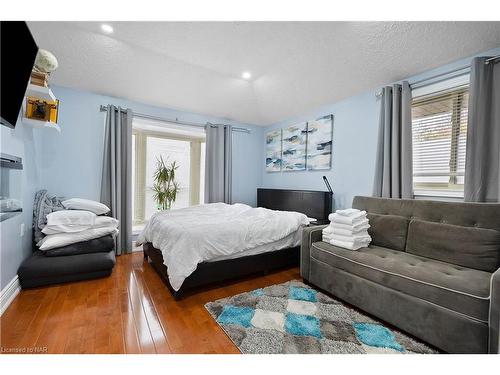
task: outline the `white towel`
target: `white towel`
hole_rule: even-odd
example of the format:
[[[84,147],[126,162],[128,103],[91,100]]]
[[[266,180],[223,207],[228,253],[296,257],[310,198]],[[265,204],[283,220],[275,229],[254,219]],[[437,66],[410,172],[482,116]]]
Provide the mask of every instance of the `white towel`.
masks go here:
[[[339,241],[348,242],[371,242],[371,237],[367,234],[369,233],[365,232],[355,236],[346,236],[335,234],[332,236],[329,236]]]
[[[322,232],[325,233],[333,234],[334,228],[333,229],[332,225],[330,225],[328,226],[324,228],[323,228]]]
[[[332,243],[330,242],[334,239],[331,237],[327,236],[323,236],[322,239],[323,242]]]
[[[351,217],[355,218],[363,215],[363,213],[367,213],[365,211],[361,211],[357,209],[349,208],[350,209],[338,210],[334,212],[342,216]]]
[[[369,223],[367,219],[361,221],[355,225],[351,225],[339,223],[334,222],[329,225],[329,227],[332,231],[335,230],[344,230],[348,231],[352,233],[358,232],[362,230],[366,230],[370,227]]]
[[[357,250],[361,248],[366,247],[370,244],[369,243],[361,242],[347,242],[341,241],[334,239],[333,238],[330,242],[332,245],[344,248],[350,250]]]
[[[362,234],[367,232],[368,227],[366,226],[365,226],[360,229],[356,229],[356,230],[340,228],[336,227],[332,227],[331,232],[333,234],[335,234],[345,236],[354,236]]]
[[[351,230],[339,228],[329,225],[322,230],[322,234],[324,235],[331,236],[336,235],[353,238],[360,238],[368,236],[369,237],[367,230],[367,228],[362,229],[358,230]]]
[[[350,225],[357,225],[361,223],[366,220],[367,220],[366,216],[366,212],[362,211],[362,214],[358,216],[354,217],[349,217],[340,215],[336,213],[332,214],[329,215],[329,217],[330,221],[334,223],[338,223]]]
[[[347,209],[345,210],[338,210],[333,213],[331,213],[328,217],[330,221],[333,221],[333,218],[335,215],[353,219],[355,219],[366,216],[366,211],[362,211],[355,209]]]

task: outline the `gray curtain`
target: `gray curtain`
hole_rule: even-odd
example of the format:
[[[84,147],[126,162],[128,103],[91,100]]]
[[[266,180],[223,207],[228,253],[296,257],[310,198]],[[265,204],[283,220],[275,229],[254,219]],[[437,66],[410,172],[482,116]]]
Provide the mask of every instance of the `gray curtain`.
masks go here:
[[[105,139],[103,164],[101,186],[101,202],[109,206],[111,210],[111,215],[120,221],[119,229],[119,233],[116,239],[116,251],[117,255],[132,252],[132,171],[131,167],[132,137],[132,114],[131,110],[125,110],[109,105],[107,111],[105,129]]]
[[[220,125],[206,124],[206,147],[205,170],[205,203],[224,202],[230,204],[232,203],[232,148],[232,126],[228,125]]]
[[[393,198],[413,198],[412,169],[412,139],[411,116],[411,90],[408,82],[404,81],[401,85],[397,83],[391,87],[384,87],[382,91],[378,141],[374,187],[373,195],[378,197]]]
[[[471,66],[469,97],[467,138],[464,195],[465,201],[474,202],[498,202],[500,198],[500,78],[500,64],[493,62],[486,64],[487,57],[473,58]]]

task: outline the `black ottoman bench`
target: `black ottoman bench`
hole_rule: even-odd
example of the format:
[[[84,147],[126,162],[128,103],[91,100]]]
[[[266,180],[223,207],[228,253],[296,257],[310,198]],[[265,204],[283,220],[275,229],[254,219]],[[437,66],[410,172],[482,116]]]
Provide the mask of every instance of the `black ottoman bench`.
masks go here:
[[[114,243],[112,236],[107,236],[99,239],[87,241],[75,244],[62,248],[51,250],[45,252],[37,250],[21,264],[18,270],[18,274],[20,282],[22,288],[30,288],[60,283],[78,281],[109,276],[111,273],[116,261],[114,247],[108,245]]]

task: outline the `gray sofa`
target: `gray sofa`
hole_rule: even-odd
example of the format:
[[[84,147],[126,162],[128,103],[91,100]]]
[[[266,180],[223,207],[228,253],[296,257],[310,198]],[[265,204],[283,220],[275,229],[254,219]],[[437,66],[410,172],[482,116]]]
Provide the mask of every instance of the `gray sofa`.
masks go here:
[[[499,353],[500,295],[500,204],[460,203],[414,200],[387,199],[358,196],[354,198],[352,207],[367,211],[371,226],[369,231],[372,239],[370,246],[354,252],[321,241],[324,226],[308,227],[304,230],[301,251],[301,275],[306,281],[371,314],[447,352],[454,353]]]

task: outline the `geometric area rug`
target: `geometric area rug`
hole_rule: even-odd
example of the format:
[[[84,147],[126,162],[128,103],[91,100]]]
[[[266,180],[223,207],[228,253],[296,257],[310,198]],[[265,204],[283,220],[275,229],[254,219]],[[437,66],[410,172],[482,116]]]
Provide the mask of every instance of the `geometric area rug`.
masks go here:
[[[324,354],[411,353],[433,354],[438,352],[426,345],[396,330],[388,328],[381,323],[298,281],[291,281],[267,287],[210,302],[205,305],[207,310],[243,354]]]

